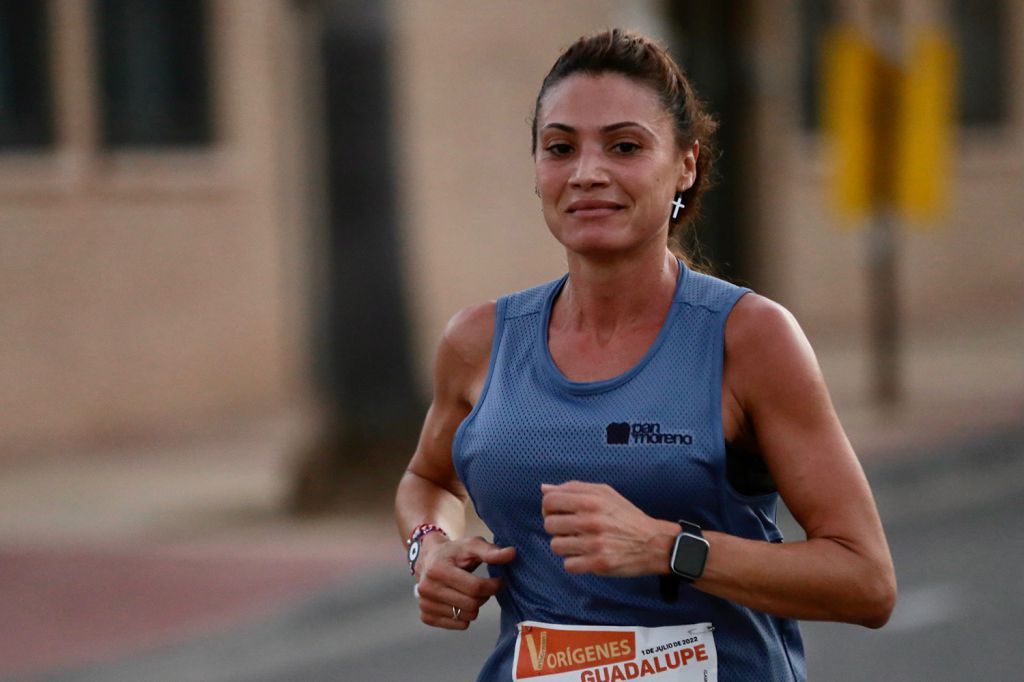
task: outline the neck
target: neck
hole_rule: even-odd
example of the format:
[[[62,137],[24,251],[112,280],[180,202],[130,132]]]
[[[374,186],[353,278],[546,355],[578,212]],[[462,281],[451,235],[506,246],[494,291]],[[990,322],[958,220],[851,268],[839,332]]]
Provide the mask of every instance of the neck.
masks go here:
[[[606,339],[621,327],[642,323],[652,316],[662,320],[675,292],[678,273],[677,257],[662,245],[660,249],[652,249],[628,258],[600,261],[572,253],[568,254],[569,278],[556,304],[556,312],[563,323],[579,329],[587,329]]]

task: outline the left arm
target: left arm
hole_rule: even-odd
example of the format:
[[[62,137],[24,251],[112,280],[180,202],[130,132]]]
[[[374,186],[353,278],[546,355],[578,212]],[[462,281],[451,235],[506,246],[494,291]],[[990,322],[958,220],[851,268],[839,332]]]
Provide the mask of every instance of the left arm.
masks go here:
[[[777,484],[785,503],[806,533],[806,541],[780,544],[751,540],[705,529],[710,548],[703,577],[693,584],[697,589],[778,616],[803,619],[844,621],[880,628],[888,619],[896,599],[895,575],[884,532],[865,475],[840,425],[811,348],[792,316],[779,305],[757,295],[747,295],[736,305],[726,325],[727,359],[723,393],[737,406]],[[545,527],[552,536],[552,550],[564,557],[566,571],[622,576],[669,573],[669,557],[679,526],[672,521],[652,519],[608,486],[577,482],[543,487]]]

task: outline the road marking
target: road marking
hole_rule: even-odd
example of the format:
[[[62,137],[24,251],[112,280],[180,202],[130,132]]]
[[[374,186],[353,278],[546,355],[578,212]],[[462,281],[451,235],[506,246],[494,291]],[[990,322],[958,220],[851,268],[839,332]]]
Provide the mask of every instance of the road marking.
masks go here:
[[[964,589],[954,583],[935,583],[900,590],[896,605],[889,622],[883,632],[903,632],[926,628],[942,623],[952,621],[964,614],[965,608]]]

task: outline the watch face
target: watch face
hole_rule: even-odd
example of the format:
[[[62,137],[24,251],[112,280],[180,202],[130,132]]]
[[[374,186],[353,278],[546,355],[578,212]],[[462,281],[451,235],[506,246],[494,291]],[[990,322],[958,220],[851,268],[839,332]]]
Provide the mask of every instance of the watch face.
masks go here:
[[[672,558],[672,571],[686,578],[695,579],[699,578],[703,573],[709,546],[705,539],[685,533],[678,535]]]
[[[408,550],[408,561],[412,564],[417,560],[420,550],[420,544],[419,540],[418,540],[411,543]]]

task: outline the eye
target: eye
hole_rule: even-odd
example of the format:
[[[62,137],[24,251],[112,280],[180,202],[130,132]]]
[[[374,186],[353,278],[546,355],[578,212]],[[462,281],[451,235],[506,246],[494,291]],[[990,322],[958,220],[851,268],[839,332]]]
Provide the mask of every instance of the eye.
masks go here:
[[[628,141],[623,141],[614,144],[612,148],[617,152],[623,154],[631,154],[640,149],[640,145],[634,142]]]
[[[545,151],[546,151],[554,156],[564,156],[569,154],[573,151],[571,145],[564,143],[554,143],[545,147]]]

